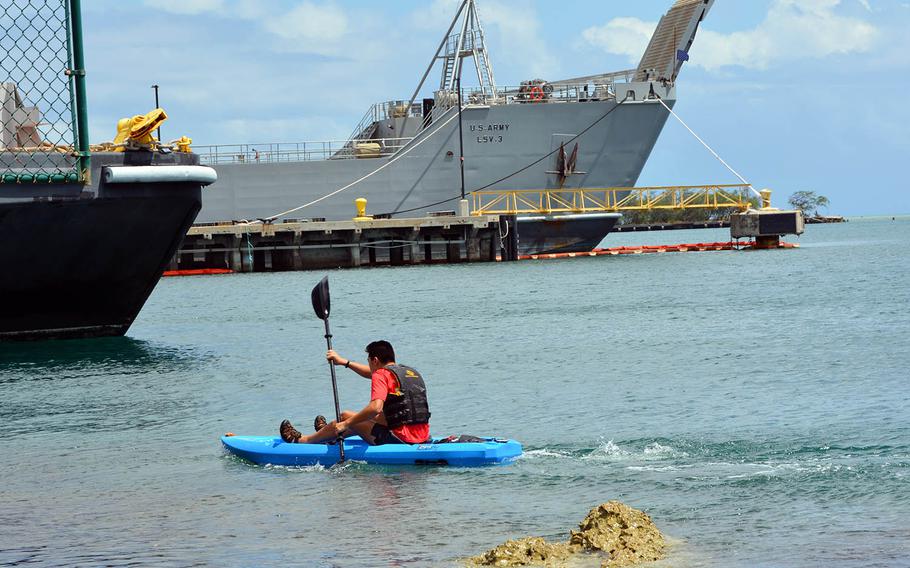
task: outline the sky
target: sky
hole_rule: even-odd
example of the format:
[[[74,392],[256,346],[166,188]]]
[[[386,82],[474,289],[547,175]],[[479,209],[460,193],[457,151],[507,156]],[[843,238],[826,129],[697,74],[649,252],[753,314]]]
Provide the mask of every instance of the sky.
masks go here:
[[[89,0],[83,3],[91,139],[94,143],[113,139],[117,120],[154,109],[153,84],[158,84],[161,105],[170,117],[161,129],[166,140],[186,134],[202,145],[346,139],[373,102],[410,98],[457,8],[457,0]],[[771,188],[778,207],[795,191],[814,191],[831,199],[828,215],[910,214],[910,189],[906,174],[910,151],[910,0],[715,0],[678,82],[677,113],[738,172],[758,188]],[[477,0],[498,85],[515,85],[529,78],[559,79],[635,68],[660,17],[673,0]],[[639,186],[738,183],[681,125],[670,118],[639,181]],[[435,71],[429,83],[439,82]]]

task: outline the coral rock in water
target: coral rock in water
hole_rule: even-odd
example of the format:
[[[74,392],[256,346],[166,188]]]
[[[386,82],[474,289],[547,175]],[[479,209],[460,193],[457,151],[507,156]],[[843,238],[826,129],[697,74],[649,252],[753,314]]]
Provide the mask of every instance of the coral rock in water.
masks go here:
[[[606,558],[601,565],[605,568],[614,568],[659,560],[664,556],[665,543],[662,535],[647,514],[616,501],[610,501],[591,510],[585,519],[580,523],[578,531],[571,531],[569,543],[549,543],[539,537],[532,537],[519,540],[510,540],[483,554],[469,559],[475,564],[483,566],[536,566],[557,567],[566,566],[573,555],[580,553],[605,553]]]
[[[500,566],[504,567],[525,566],[561,566],[574,552],[568,543],[549,543],[539,537],[530,537],[519,540],[510,540],[481,555],[470,559],[476,564],[484,566]]]
[[[647,514],[616,501],[611,501],[593,509],[579,525],[579,530],[571,532],[570,543],[590,551],[601,551],[609,553],[609,559],[603,566],[625,566],[658,560],[664,556],[665,543],[662,535]]]

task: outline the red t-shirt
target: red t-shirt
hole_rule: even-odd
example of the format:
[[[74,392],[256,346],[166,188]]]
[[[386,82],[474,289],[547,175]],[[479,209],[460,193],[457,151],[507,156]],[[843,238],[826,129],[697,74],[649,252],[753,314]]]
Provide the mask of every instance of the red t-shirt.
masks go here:
[[[382,368],[374,372],[371,377],[371,400],[381,400],[385,402],[390,391],[396,391],[398,388],[398,379],[390,369]],[[429,424],[406,424],[392,430],[393,434],[404,442],[413,444],[425,442],[429,437],[430,433]]]

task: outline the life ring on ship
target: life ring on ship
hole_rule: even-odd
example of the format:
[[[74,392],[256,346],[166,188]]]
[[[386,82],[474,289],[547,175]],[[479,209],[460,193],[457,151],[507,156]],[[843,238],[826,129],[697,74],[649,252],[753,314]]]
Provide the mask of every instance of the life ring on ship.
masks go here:
[[[542,87],[538,85],[534,85],[530,90],[530,99],[533,101],[540,101],[544,99],[545,93]]]

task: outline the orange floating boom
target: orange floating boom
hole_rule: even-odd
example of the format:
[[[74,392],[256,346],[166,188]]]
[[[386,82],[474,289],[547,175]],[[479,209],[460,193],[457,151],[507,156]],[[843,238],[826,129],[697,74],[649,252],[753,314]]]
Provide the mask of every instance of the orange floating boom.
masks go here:
[[[647,245],[623,247],[616,247],[605,249],[596,249],[590,252],[576,253],[557,253],[519,256],[519,260],[534,260],[576,258],[602,256],[611,256],[668,253],[673,252],[698,252],[749,249],[761,249],[755,241],[723,242],[665,245]],[[786,249],[800,248],[798,244],[781,242],[777,248]]]
[[[165,271],[163,274],[164,277],[188,276],[207,275],[212,275],[231,274],[235,272],[230,269],[188,269],[186,270],[175,270]]]

